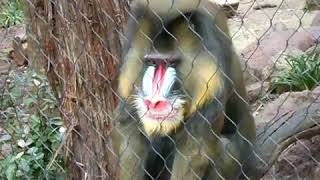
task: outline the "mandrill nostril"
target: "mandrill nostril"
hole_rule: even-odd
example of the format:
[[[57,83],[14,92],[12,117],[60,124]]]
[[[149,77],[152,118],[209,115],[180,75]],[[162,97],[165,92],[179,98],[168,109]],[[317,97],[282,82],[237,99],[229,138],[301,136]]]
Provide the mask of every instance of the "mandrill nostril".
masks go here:
[[[153,102],[149,100],[145,99],[147,100],[144,100],[144,102],[148,109],[153,110],[157,110],[159,111],[164,109],[168,107],[169,103],[166,101],[161,101],[161,100]]]
[[[148,110],[151,103],[151,101],[149,100],[144,100],[144,104],[148,107]]]

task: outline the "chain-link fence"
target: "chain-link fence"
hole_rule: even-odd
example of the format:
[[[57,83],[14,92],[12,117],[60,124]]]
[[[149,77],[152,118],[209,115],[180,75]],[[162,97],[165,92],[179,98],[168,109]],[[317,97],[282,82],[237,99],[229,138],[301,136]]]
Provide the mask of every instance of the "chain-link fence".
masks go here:
[[[148,1],[149,10],[129,7],[130,2],[115,0],[69,1],[49,0],[0,0],[0,179],[97,179],[214,179],[232,179],[239,177],[246,179],[319,179],[320,175],[320,57],[318,42],[320,35],[320,0],[210,0],[208,5],[193,1],[172,0],[162,1]],[[230,36],[221,16],[221,10],[226,14]],[[251,114],[257,127],[251,127]],[[185,4],[192,8],[185,8]]]

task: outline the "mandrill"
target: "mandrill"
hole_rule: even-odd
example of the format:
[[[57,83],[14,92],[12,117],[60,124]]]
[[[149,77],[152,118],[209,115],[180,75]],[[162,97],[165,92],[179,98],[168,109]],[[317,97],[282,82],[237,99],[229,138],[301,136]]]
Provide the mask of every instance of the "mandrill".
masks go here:
[[[129,16],[127,37],[123,52],[121,69],[118,77],[119,83],[118,91],[122,100],[117,109],[116,127],[117,137],[117,148],[120,166],[120,180],[142,180],[147,179],[170,180],[186,180],[203,179],[207,180],[224,179],[234,180],[246,176],[244,168],[252,151],[253,144],[256,136],[254,120],[251,115],[247,102],[247,97],[242,75],[239,59],[234,51],[223,11],[211,2],[204,0],[132,0]]]

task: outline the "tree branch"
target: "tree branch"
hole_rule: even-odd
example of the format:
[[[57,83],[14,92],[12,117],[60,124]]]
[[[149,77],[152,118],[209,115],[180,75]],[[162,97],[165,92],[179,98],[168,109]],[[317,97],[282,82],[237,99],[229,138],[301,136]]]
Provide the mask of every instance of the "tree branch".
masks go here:
[[[248,162],[250,162],[248,169],[249,176],[253,179],[260,179],[270,168],[277,159],[282,152],[291,144],[301,139],[311,138],[312,137],[320,134],[320,103],[316,102],[310,106],[301,108],[297,111],[288,113],[284,115],[271,124],[269,123],[261,127],[258,127],[257,134],[258,132],[257,141],[254,150],[254,154]]]

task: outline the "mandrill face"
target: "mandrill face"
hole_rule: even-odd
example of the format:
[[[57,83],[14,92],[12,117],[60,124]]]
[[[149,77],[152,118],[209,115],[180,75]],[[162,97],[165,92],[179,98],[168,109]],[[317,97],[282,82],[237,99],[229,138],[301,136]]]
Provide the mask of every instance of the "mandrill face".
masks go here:
[[[132,44],[125,55],[123,64],[119,79],[119,90],[121,97],[129,99],[129,104],[134,107],[143,125],[145,131],[148,135],[159,134],[167,134],[175,130],[192,114],[204,106],[205,104],[210,102],[223,86],[223,82],[221,76],[215,57],[208,53],[208,51],[200,46],[201,42],[188,22],[183,19],[174,21],[175,28],[169,29],[170,33],[164,31],[153,40],[151,45],[149,40],[144,34],[151,34],[146,32],[152,28],[141,22],[139,32],[144,32],[142,34],[138,33],[132,42],[141,42]]]
[[[137,110],[138,115],[142,122],[146,131],[149,135],[156,133],[166,134],[177,127],[178,127],[181,122],[184,118],[184,106],[186,102],[184,95],[181,95],[181,92],[175,88],[177,85],[177,73],[174,65],[177,60],[170,60],[154,59],[153,54],[146,59],[146,64],[145,71],[142,78],[141,89],[137,93],[134,99],[133,103]]]

